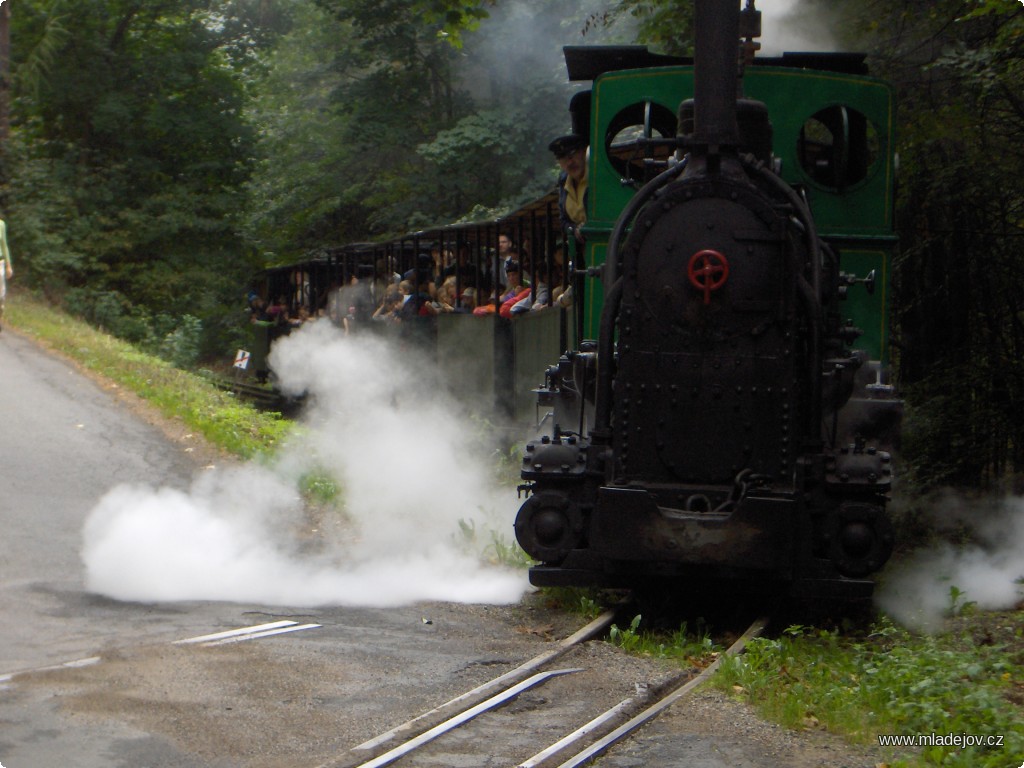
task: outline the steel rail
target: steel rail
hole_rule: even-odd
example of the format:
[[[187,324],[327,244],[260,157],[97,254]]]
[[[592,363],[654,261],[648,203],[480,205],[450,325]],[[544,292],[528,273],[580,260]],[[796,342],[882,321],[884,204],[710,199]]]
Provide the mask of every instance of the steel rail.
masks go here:
[[[558,768],[577,768],[604,751],[627,735],[659,714],[670,706],[709,680],[725,658],[737,655],[743,651],[749,641],[763,633],[769,621],[768,617],[762,617],[753,622],[740,638],[736,641],[721,655],[698,675],[616,729],[577,754],[559,765]],[[524,765],[540,765],[536,762],[530,763],[536,758],[530,758]],[[565,744],[558,751],[564,749]]]
[[[353,748],[353,750],[363,750],[372,749],[412,729],[419,722],[472,698],[484,695],[506,684],[524,677],[563,655],[576,645],[594,636],[608,627],[614,619],[616,611],[608,610],[573,634],[559,642],[556,648],[541,654],[508,672],[461,695],[389,731]]]
[[[456,715],[435,727],[407,741],[378,757],[361,764],[356,768],[380,768],[391,763],[405,755],[485,712],[499,706],[522,692],[554,677],[581,671],[581,669],[563,669],[535,674],[526,680],[479,704]]]
[[[533,768],[540,765],[550,757],[562,751],[568,746],[620,716],[636,703],[638,697],[629,697],[593,719],[581,727],[530,758],[519,764],[516,768]]]
[[[608,628],[614,620],[617,611],[611,608],[571,635],[558,642],[555,648],[540,654],[508,672],[454,698],[445,703],[359,745],[352,748],[351,752],[373,750],[400,736],[408,733],[426,721],[439,718],[446,711],[468,702],[491,694],[495,691],[528,677],[540,668],[564,655],[575,646],[593,637]],[[328,768],[341,764],[336,758],[317,766],[317,768]]]

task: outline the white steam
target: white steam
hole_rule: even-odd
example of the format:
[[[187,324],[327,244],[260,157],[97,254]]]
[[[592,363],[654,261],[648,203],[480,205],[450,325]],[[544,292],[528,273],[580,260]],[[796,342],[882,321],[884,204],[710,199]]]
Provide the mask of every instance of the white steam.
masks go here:
[[[982,609],[994,610],[1012,608],[1024,598],[1021,581],[1024,576],[1024,499],[1016,498],[984,504],[949,495],[937,503],[932,511],[938,531],[957,531],[970,534],[971,544],[959,548],[947,543],[915,555],[905,562],[896,565],[877,590],[876,601],[881,609],[906,626],[925,631],[939,629],[944,617],[970,603]]]
[[[757,8],[762,14],[762,35],[760,39],[763,55],[777,55],[787,51],[797,52],[836,50],[838,46],[832,31],[837,21],[824,15],[824,5],[808,3],[804,0],[760,0],[757,4]]]
[[[479,551],[493,531],[509,539],[516,500],[508,490],[494,487],[486,456],[474,455],[464,415],[427,372],[432,368],[411,348],[394,351],[375,338],[344,337],[327,322],[312,323],[276,344],[270,359],[285,392],[309,392],[306,431],[271,466],[251,465],[199,475],[189,492],[122,485],[109,492],[89,515],[85,528],[83,555],[88,589],[117,599],[142,601],[223,600],[295,605],[401,605],[423,600],[489,603],[514,603],[527,588],[525,574],[482,562]],[[324,521],[311,520],[298,492],[299,478],[312,472],[325,473],[342,486],[346,513],[343,521],[333,512]],[[477,543],[465,532],[476,532]]]

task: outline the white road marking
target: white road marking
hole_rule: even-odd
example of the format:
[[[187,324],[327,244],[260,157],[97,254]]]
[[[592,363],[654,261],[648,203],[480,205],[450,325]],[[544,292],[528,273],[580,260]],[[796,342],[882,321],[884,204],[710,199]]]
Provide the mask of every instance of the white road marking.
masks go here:
[[[218,640],[257,633],[282,627],[295,626],[298,622],[285,620],[276,622],[248,627],[222,632],[194,637],[176,641],[172,644],[182,644],[205,643]]]
[[[290,626],[237,636],[233,636],[210,642],[203,643],[204,647],[214,646],[238,642],[270,636],[285,633],[321,627],[323,625],[315,624],[307,624],[299,625],[294,622]]]
[[[86,667],[98,663],[102,657],[96,656],[65,662],[60,664],[43,667],[0,675],[0,683],[9,682],[15,677],[20,675],[43,672],[53,671],[62,669]]]
[[[266,637],[279,634],[321,627],[321,624],[299,624],[295,621],[283,620],[275,622],[247,627],[174,641],[172,644],[201,644],[206,647],[219,645]],[[90,666],[102,660],[100,656],[95,656],[44,667],[0,674],[0,690],[16,677],[27,674]]]

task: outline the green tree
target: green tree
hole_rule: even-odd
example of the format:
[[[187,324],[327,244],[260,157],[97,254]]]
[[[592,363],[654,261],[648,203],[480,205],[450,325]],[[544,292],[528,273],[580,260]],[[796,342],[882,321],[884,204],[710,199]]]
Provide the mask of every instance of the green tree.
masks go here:
[[[142,316],[164,310],[173,316],[198,315],[212,328],[218,324],[228,289],[237,294],[245,269],[236,213],[242,206],[241,185],[249,173],[252,135],[243,118],[244,90],[239,68],[238,10],[247,4],[203,0],[143,3],[135,0],[54,0],[20,3],[12,14],[13,68],[16,74],[11,155],[13,170],[5,195],[9,202],[12,238],[22,257],[23,275],[57,295],[74,288],[78,295],[116,293],[127,315]]]
[[[333,64],[336,52],[354,38],[353,29],[314,3],[301,1],[294,3],[291,28],[265,56],[258,82],[254,84],[249,117],[258,134],[254,172],[249,185],[246,227],[249,235],[271,262],[277,253],[300,252],[323,242],[345,242],[365,237],[367,211],[361,206],[343,203],[348,189],[355,181],[349,148],[339,140],[355,117],[331,101],[344,80]]]
[[[567,88],[559,45],[583,26],[584,13],[576,1],[504,2],[454,49],[440,24],[423,24],[415,0],[323,0],[306,3],[296,2],[295,25],[266,60],[266,77],[258,87],[251,118],[259,131],[259,161],[251,187],[250,221],[261,250],[284,258],[316,246],[403,232],[477,213],[488,215],[547,190],[554,182],[554,165],[546,149],[547,137],[568,130]]]

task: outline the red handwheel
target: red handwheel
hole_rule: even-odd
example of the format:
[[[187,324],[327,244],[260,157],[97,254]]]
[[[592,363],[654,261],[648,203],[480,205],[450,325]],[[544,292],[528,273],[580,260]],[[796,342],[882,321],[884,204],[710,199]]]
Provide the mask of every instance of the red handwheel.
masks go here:
[[[723,254],[714,250],[706,249],[697,252],[690,258],[688,266],[688,276],[692,285],[704,293],[704,304],[710,304],[711,292],[722,287],[728,279],[729,271],[728,261]]]

